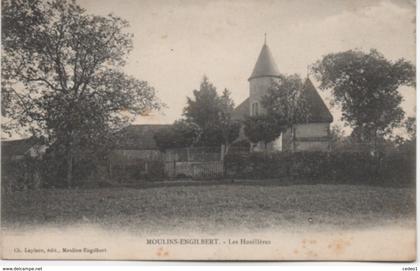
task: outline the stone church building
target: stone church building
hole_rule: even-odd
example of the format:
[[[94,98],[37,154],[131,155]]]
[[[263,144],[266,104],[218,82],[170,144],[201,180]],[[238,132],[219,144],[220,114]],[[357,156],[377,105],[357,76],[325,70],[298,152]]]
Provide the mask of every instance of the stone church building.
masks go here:
[[[334,119],[318,92],[309,78],[307,78],[304,84],[303,95],[306,100],[309,114],[306,122],[296,124],[289,130],[274,141],[268,144],[267,148],[270,150],[311,151],[328,151],[330,147],[330,125]],[[249,97],[234,109],[233,118],[237,120],[242,120],[247,116],[265,114],[266,112],[261,103],[261,98],[267,94],[273,80],[279,80],[280,73],[268,46],[264,43],[252,73],[248,80],[249,82]],[[253,151],[260,151],[264,149],[264,144],[260,143],[253,146]],[[242,131],[240,136],[243,140],[245,136]]]

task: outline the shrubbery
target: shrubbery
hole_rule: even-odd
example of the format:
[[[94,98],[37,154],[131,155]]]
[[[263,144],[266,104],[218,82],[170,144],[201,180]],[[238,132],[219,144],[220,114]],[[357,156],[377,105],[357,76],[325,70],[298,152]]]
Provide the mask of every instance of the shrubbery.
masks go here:
[[[163,180],[165,176],[164,171],[164,161],[154,161],[140,162],[135,164],[119,165],[114,165],[112,168],[112,179],[113,179],[120,183],[129,183],[143,181],[150,181]]]
[[[378,183],[401,185],[415,184],[415,155],[401,152],[395,152],[381,155],[380,157],[374,156],[367,152],[297,152],[293,153],[289,152],[276,152],[274,153],[240,153],[228,154],[225,158],[225,168],[226,176],[232,178],[264,179],[271,178],[300,178],[308,182],[329,183]]]
[[[39,169],[41,161],[30,157],[24,157],[23,159],[15,160],[10,160],[2,161],[1,179],[3,191],[15,191],[40,188],[41,184],[41,173]]]
[[[73,180],[72,187],[92,186],[92,182],[108,182],[107,159],[99,159],[93,156],[86,156],[74,161],[73,162],[72,170]],[[39,168],[42,178],[42,187],[47,188],[65,188],[69,186],[66,181],[67,165],[65,158],[65,154],[59,152],[47,151],[40,163]]]

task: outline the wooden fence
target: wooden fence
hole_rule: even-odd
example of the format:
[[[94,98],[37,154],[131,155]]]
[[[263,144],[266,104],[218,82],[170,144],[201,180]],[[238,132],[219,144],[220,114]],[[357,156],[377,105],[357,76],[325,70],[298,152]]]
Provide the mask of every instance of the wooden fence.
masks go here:
[[[170,149],[165,152],[165,175],[171,178],[188,177],[201,179],[204,178],[218,178],[223,177],[224,171],[222,152],[220,148],[197,147],[191,148]]]
[[[194,147],[190,148],[167,149],[164,153],[157,150],[115,150],[113,153],[109,162],[109,172],[111,176],[117,177],[123,179],[165,178],[163,177],[174,178],[190,178],[203,179],[220,178],[224,176],[224,165],[223,158],[224,149],[219,147]],[[230,148],[228,153],[238,153],[249,152],[249,148]]]
[[[188,162],[166,161],[165,164],[165,176],[172,178],[182,178],[189,177],[198,179],[219,178],[224,176],[224,170],[223,161],[218,161],[196,162]]]

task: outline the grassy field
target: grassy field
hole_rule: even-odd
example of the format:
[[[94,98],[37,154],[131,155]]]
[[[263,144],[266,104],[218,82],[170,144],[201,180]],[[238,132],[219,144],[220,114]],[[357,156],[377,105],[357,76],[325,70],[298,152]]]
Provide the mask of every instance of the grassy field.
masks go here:
[[[2,223],[4,228],[13,228],[31,225],[62,225],[72,223],[90,223],[107,228],[122,228],[133,231],[146,232],[184,229],[192,229],[211,232],[217,232],[228,229],[266,229],[280,227],[294,229],[305,226],[321,229],[335,227],[344,229],[358,227],[362,228],[390,223],[415,224],[415,190],[411,188],[386,188],[374,186],[338,185],[297,185],[281,186],[275,183],[256,183],[238,182],[234,183],[210,182],[192,182],[190,183],[163,183],[134,188],[103,188],[80,190],[52,189],[46,190],[15,192],[2,197]]]

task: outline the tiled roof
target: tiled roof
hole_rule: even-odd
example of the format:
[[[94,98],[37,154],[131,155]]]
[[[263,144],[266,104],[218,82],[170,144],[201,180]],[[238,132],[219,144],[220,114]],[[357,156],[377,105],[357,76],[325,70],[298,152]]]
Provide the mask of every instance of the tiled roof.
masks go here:
[[[158,148],[154,139],[154,134],[158,131],[165,128],[172,126],[170,125],[153,124],[147,125],[131,125],[123,129],[119,132],[121,136],[120,140],[117,144],[117,148],[122,149],[145,149],[149,150]]]
[[[268,46],[265,43],[262,48],[250,78],[247,80],[250,80],[254,78],[263,77],[276,77],[280,76],[280,73]]]

